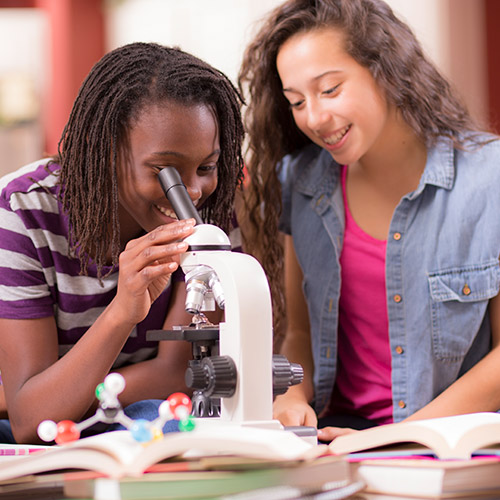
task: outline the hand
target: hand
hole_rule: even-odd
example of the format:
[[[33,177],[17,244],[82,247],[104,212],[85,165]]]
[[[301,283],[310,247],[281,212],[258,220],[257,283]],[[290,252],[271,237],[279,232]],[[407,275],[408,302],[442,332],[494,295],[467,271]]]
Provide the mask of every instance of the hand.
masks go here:
[[[121,319],[134,325],[144,320],[148,313],[152,304],[165,288],[173,272],[178,268],[181,254],[187,250],[188,244],[181,240],[192,234],[195,222],[193,218],[160,226],[142,237],[129,241],[119,258],[119,273],[117,293],[112,303],[115,312]]]
[[[351,428],[329,427],[325,427],[318,430],[317,436],[319,441],[326,442],[330,442],[336,438],[342,435],[351,434],[349,433],[359,432],[356,430]]]
[[[283,395],[277,397],[273,405],[273,416],[286,426],[308,426],[317,427],[317,417],[315,412],[313,409],[308,403],[305,398],[297,394],[291,393],[289,389],[289,392]]]

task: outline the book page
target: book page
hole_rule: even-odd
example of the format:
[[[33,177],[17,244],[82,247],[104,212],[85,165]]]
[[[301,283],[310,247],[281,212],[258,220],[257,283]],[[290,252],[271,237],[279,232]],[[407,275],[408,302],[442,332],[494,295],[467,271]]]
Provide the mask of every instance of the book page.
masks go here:
[[[434,430],[445,438],[450,448],[457,449],[460,441],[466,434],[472,430],[484,425],[495,423],[500,425],[500,414],[491,412],[482,412],[469,414],[418,421],[413,422],[423,427]],[[498,439],[500,442],[500,434]]]
[[[19,477],[27,475],[49,472],[75,469],[90,470],[97,472],[103,473],[112,477],[121,477],[123,468],[113,457],[104,453],[89,449],[84,448],[82,449],[73,449],[53,450],[29,456],[0,464],[0,481]]]
[[[192,431],[166,434],[163,438],[146,444],[136,442],[128,431],[116,431],[85,438],[24,457],[0,465],[0,480],[16,477],[27,474],[67,469],[81,469],[100,472],[113,477],[120,477],[124,475],[140,475],[146,468],[165,459],[180,455],[190,458],[195,458],[203,456],[228,455],[278,460],[305,459],[327,453],[327,447],[314,446],[289,431],[264,429],[214,422],[214,425]]]
[[[214,422],[214,425],[187,432],[173,433],[165,436],[162,440],[156,441],[147,446],[128,469],[128,473],[132,475],[139,474],[151,465],[164,459],[179,455],[188,458],[227,455],[274,460],[291,460],[312,458],[328,452],[327,446],[313,446],[290,431],[262,429],[254,427],[233,425],[224,423],[218,424]]]
[[[403,422],[376,427],[338,437],[328,446],[334,454],[356,452],[386,445],[409,442],[423,445],[429,448],[440,458],[449,458],[464,459],[469,458],[471,453],[484,444],[492,444],[491,434],[487,441],[481,444],[478,439],[477,433],[481,433],[481,427],[496,425],[500,425],[500,414],[496,413],[486,412],[424,420]],[[500,442],[500,430],[498,434]]]
[[[116,431],[85,438],[63,445],[48,447],[39,452],[34,452],[29,455],[0,463],[0,480],[8,479],[25,475],[58,470],[75,469],[90,470],[107,474],[114,477],[119,477],[136,456],[143,451],[143,447],[133,439],[128,431]]]
[[[87,449],[99,451],[110,456],[125,467],[134,461],[135,457],[142,453],[146,445],[140,443],[136,441],[128,430],[118,430],[104,433],[88,437],[66,444],[53,448],[66,449]]]

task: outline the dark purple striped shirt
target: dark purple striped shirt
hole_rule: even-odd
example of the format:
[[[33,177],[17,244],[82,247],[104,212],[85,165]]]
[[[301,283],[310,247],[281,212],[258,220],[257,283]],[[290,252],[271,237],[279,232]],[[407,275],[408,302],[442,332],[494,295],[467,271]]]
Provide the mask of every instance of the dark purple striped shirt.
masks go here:
[[[63,215],[61,205],[57,199],[57,164],[46,168],[47,159],[27,166],[0,179],[0,317],[14,319],[29,319],[54,316],[57,322],[60,357],[69,350],[96,320],[117,293],[118,269],[104,268],[104,274],[111,270],[111,274],[99,282],[95,265],[89,265],[88,276],[81,276],[79,259],[69,255],[67,218]],[[171,291],[170,285],[154,303],[146,319],[135,327],[115,363],[115,368],[124,364],[138,362],[154,356],[157,350],[157,342],[146,341],[146,332],[151,329],[162,329],[165,318]]]

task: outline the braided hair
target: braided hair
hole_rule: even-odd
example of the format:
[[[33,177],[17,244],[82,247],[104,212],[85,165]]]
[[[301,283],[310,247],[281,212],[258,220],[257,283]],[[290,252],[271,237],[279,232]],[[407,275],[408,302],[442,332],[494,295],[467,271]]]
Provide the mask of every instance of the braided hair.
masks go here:
[[[218,121],[221,151],[218,163],[218,185],[201,210],[203,219],[219,226],[227,232],[230,226],[236,189],[243,181],[243,162],[241,149],[244,132],[240,114],[241,100],[239,93],[225,75],[199,59],[177,48],[139,42],[126,45],[109,52],[96,63],[82,84],[58,146],[58,155],[52,160],[60,165],[59,178],[61,204],[68,217],[70,251],[79,256],[82,274],[86,274],[91,259],[96,264],[98,276],[102,277],[103,268],[110,251],[113,266],[117,264],[120,251],[120,230],[118,212],[117,162],[126,143],[128,127],[144,106],[167,99],[183,105],[207,105],[213,109]]]

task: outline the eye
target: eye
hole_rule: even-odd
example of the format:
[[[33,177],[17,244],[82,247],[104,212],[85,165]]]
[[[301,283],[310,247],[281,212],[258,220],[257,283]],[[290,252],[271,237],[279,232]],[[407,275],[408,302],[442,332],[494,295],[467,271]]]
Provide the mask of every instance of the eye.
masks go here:
[[[289,104],[290,108],[295,109],[297,109],[301,107],[305,101],[306,100],[302,99],[297,101],[291,102],[289,100]]]
[[[322,92],[323,95],[330,95],[335,94],[338,90],[341,84],[340,83],[336,85],[335,86],[328,89]]]
[[[211,164],[207,165],[203,165],[198,167],[198,173],[201,175],[206,175],[217,171],[217,164]]]

